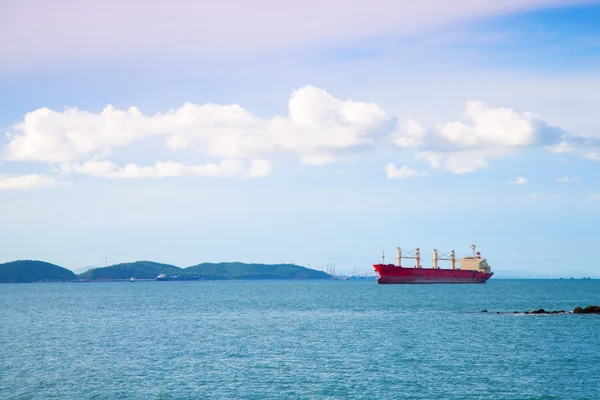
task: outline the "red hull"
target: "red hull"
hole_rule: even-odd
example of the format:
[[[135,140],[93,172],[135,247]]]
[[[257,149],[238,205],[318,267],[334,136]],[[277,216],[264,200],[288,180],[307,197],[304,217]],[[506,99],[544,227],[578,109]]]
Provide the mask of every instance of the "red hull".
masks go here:
[[[379,275],[378,284],[421,284],[425,283],[429,284],[442,283],[485,283],[493,274],[493,272],[487,274],[479,271],[444,269],[416,268],[407,268],[395,266],[394,264],[375,264],[374,267]]]

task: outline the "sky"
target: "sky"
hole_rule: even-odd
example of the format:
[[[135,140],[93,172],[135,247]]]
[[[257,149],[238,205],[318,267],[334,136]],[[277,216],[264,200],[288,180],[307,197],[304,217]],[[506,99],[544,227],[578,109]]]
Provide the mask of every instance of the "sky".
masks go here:
[[[203,262],[231,261],[298,264],[321,269],[334,262],[338,273],[370,271],[383,252],[393,262],[396,247],[421,250],[424,266],[430,266],[433,249],[467,255],[474,240],[494,271],[526,270],[536,274],[578,274],[600,276],[600,266],[593,255],[600,231],[600,2],[548,0],[367,1],[322,0],[301,2],[224,0],[220,2],[81,0],[3,0],[0,5],[0,262],[38,258],[72,269],[140,260],[152,260],[184,267]]]

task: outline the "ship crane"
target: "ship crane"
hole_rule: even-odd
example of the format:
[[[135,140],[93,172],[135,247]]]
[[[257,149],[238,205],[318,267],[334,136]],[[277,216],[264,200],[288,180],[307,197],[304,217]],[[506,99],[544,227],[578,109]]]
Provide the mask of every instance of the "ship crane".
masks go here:
[[[421,268],[420,261],[420,250],[421,249],[417,248],[413,251],[409,251],[405,249],[404,250],[399,247],[397,247],[397,257],[396,255],[397,263],[397,267],[401,267],[401,260],[402,258],[411,259],[415,259],[416,263],[415,268]],[[409,255],[407,256],[403,256],[403,251],[407,254]]]
[[[438,260],[451,261],[451,269],[453,270],[457,269],[455,267],[456,262],[455,251],[451,250],[449,254],[447,253],[440,253],[441,257],[438,256],[438,252],[436,248],[433,251],[433,269],[439,269],[438,264]]]

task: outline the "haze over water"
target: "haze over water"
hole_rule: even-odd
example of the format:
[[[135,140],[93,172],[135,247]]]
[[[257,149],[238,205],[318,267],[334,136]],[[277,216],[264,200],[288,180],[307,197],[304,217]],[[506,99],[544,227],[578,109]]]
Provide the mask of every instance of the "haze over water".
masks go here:
[[[107,399],[264,398],[475,399],[600,399],[600,315],[521,315],[482,313],[482,309],[513,312],[540,308],[572,310],[577,305],[600,304],[600,280],[493,280],[484,285],[378,285],[374,282],[294,281],[164,282],[0,285],[0,399]]]

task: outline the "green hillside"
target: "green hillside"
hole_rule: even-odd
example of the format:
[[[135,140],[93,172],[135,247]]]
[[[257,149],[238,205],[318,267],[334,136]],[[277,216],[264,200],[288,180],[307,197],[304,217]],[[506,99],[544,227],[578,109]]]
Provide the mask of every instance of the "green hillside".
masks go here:
[[[189,267],[183,270],[185,274],[198,276],[204,279],[329,279],[330,277],[327,273],[310,269],[300,266],[292,264],[249,264],[238,262],[225,262],[223,263],[204,263]]]
[[[116,264],[111,266],[91,269],[79,275],[79,278],[93,280],[116,279],[128,279],[132,277],[139,279],[153,279],[162,273],[169,275],[182,273],[182,269],[172,265],[159,263],[148,261],[136,261],[138,262]]]
[[[71,281],[76,278],[75,274],[69,270],[53,264],[41,261],[31,260],[20,260],[16,261],[0,264],[0,283],[21,283],[43,281]]]
[[[196,279],[212,280],[235,279],[330,279],[329,275],[321,271],[317,271],[291,264],[247,264],[239,262],[209,263],[203,263],[183,269],[172,265],[157,263],[149,261],[140,261],[136,262],[119,264],[106,267],[95,268],[79,275],[80,279],[99,280],[128,279],[132,277],[139,279],[154,279],[160,274],[164,274],[169,277],[176,276],[181,280]]]
[[[0,283],[50,281],[71,281],[76,279],[91,280],[126,280],[132,277],[139,279],[154,279],[161,274],[165,274],[168,280],[219,280],[252,279],[331,279],[327,273],[292,264],[248,264],[239,262],[203,263],[182,269],[177,266],[149,261],[141,261],[118,264],[106,267],[93,268],[77,276],[71,271],[56,265],[41,261],[22,260],[0,264]]]

